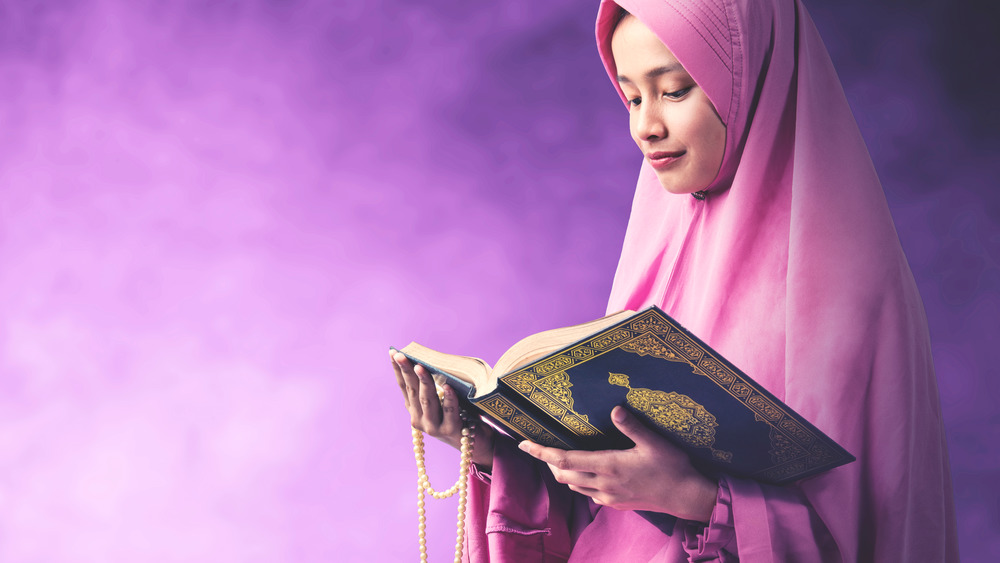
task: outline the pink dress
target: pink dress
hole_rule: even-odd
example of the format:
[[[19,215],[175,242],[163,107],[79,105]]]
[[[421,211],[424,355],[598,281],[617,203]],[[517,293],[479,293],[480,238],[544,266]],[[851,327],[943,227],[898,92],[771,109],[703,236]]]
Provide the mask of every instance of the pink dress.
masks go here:
[[[958,561],[956,528],[946,446],[924,310],[879,182],[827,52],[804,6],[797,0],[623,0],[619,3],[656,33],[708,95],[727,128],[726,151],[720,173],[703,200],[665,192],[645,162],[640,173],[628,229],[608,308],[609,312],[657,304],[856,456],[858,461],[783,488],[731,477],[720,478],[716,507],[708,526],[683,520],[667,535],[634,513],[598,507],[554,481],[550,473],[508,443],[498,441],[492,476],[471,476],[466,555],[472,561],[907,561]],[[601,0],[596,30],[600,55],[617,89],[609,41],[618,9],[614,2]]]

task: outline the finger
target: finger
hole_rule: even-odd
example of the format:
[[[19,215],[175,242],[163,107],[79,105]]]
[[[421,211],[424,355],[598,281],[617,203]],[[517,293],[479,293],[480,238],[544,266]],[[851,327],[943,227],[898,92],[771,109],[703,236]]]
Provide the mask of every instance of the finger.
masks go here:
[[[633,414],[623,407],[619,405],[612,410],[611,417],[613,422],[618,429],[629,438],[638,446],[644,446],[661,438],[658,434],[647,426]]]
[[[402,374],[401,368],[397,363],[395,359],[395,352],[390,351],[390,361],[399,387],[404,398],[404,402],[407,407],[409,407],[409,399],[407,391],[407,386]]]
[[[460,415],[460,407],[457,395],[452,387],[443,384],[444,392],[444,396],[440,406],[442,411],[440,431],[442,434],[449,435],[460,432],[463,425]]]
[[[520,443],[518,447],[533,457],[546,463],[558,471],[577,471],[593,473],[594,461],[593,452],[577,451],[573,450],[569,451],[551,447],[547,447],[525,440]]]
[[[421,419],[423,423],[425,431],[435,431],[441,423],[441,405],[434,382],[429,373],[423,366],[417,365],[414,370],[419,380],[419,385],[418,398],[422,412]]]
[[[568,488],[573,491],[592,498],[602,494],[602,491],[595,488],[588,487],[576,485],[568,485]],[[598,504],[602,504],[599,501]]]
[[[606,506],[612,508],[621,509],[618,505],[620,499],[614,495],[610,494],[605,491],[599,489],[593,488],[573,486],[568,486],[569,489],[575,492],[588,497],[597,505]]]
[[[405,355],[398,353],[393,356],[395,362],[398,366],[405,386],[406,405],[411,415],[411,424],[418,424],[421,416],[422,412],[418,398],[419,386],[419,380],[413,368],[413,365]]]
[[[558,482],[571,486],[590,488],[594,488],[596,481],[596,474],[587,472],[565,470],[561,470],[550,464],[548,466],[554,477]]]
[[[473,462],[483,467],[491,468],[493,461],[493,454],[495,438],[495,433],[491,426],[480,419],[476,424],[473,451]]]

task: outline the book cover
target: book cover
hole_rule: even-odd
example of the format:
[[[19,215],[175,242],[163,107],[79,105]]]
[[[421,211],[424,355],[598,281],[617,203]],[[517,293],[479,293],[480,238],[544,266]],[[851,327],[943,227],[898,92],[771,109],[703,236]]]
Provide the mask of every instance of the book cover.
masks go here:
[[[470,401],[514,435],[545,445],[569,449],[595,450],[631,447],[631,442],[616,429],[609,415],[614,406],[622,404],[690,454],[695,464],[707,471],[719,471],[768,483],[786,484],[855,460],[853,456],[660,310],[654,306],[576,343],[500,377],[496,391]]]

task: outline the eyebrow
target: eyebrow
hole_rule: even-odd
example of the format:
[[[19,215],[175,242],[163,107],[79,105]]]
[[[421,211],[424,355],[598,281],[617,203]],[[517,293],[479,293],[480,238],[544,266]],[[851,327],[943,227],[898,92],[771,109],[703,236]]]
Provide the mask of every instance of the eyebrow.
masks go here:
[[[644,78],[648,80],[652,80],[670,72],[682,69],[681,64],[672,64],[655,68],[645,73]],[[619,83],[632,83],[632,81],[623,75],[618,75],[617,79]]]

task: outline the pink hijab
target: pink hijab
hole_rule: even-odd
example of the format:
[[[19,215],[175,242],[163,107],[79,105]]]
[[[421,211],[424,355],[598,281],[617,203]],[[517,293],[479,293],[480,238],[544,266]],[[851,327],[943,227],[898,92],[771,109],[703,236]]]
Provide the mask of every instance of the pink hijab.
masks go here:
[[[600,508],[554,481],[550,472],[501,439],[496,443],[492,477],[477,473],[470,481],[466,557],[472,561],[734,561],[958,561],[957,541],[949,468],[924,311],[875,172],[825,48],[799,0],[620,0],[622,6],[654,30],[708,95],[727,127],[727,147],[720,173],[704,200],[666,193],[647,164],[642,167],[608,311],[657,304],[858,457],[857,461],[790,486],[777,487],[727,476],[721,477],[717,503],[708,526],[682,520],[667,534],[633,512]],[[596,34],[602,59],[617,88],[609,42],[619,8],[611,0],[601,0]]]
[[[625,241],[608,308],[608,312],[657,304],[854,454],[859,461],[797,485],[817,522],[787,520],[795,512],[768,500],[768,492],[752,482],[732,483],[732,513],[741,557],[757,552],[756,560],[812,560],[838,553],[844,561],[957,561],[957,544],[949,469],[926,321],[920,297],[898,240],[880,183],[823,42],[800,0],[622,0],[618,3],[655,32],[707,94],[727,127],[726,154],[719,174],[704,200],[666,193],[645,161],[641,169]],[[602,0],[597,21],[597,46],[613,83],[618,87],[610,46],[618,5]],[[803,527],[826,526],[835,546],[794,545],[813,538]]]

